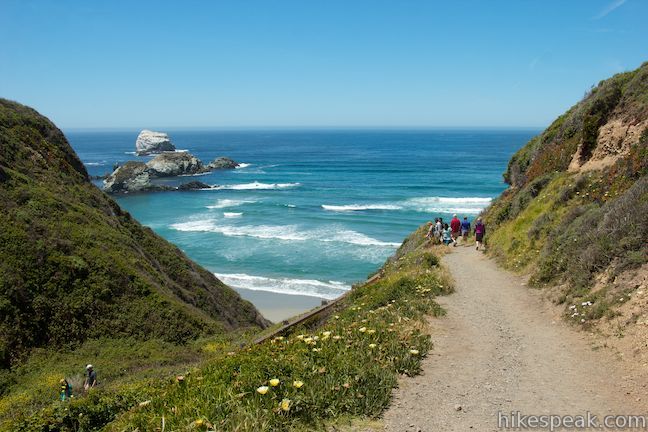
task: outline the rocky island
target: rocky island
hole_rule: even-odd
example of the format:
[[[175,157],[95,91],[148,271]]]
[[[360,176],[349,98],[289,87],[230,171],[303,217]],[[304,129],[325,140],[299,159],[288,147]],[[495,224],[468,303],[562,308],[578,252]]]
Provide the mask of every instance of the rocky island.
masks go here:
[[[140,156],[159,153],[167,151],[175,151],[176,149],[166,133],[158,132],[147,130],[142,130],[138,136],[136,142],[136,153]]]
[[[195,156],[187,152],[166,152],[158,155],[146,163],[137,161],[130,161],[116,168],[104,181],[104,191],[111,193],[118,193],[199,189],[211,188],[206,183],[194,181],[175,187],[163,185],[157,185],[151,182],[152,179],[189,175],[197,175],[221,169],[234,169],[240,164],[227,157],[220,157],[207,164],[205,164]]]

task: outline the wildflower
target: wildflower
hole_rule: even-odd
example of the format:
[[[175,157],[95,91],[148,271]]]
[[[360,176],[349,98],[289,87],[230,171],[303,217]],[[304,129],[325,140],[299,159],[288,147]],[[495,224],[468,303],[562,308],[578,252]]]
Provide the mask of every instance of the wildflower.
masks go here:
[[[408,352],[410,352],[410,354],[414,355],[418,355],[419,353],[419,351],[415,349],[412,349]]]
[[[321,334],[325,337],[327,337],[331,336],[331,331],[326,331]]]
[[[338,340],[342,338],[340,337],[342,336],[336,335],[332,337],[334,340]]]
[[[264,395],[268,392],[269,388],[268,386],[261,386],[256,389],[256,390],[259,394]]]
[[[335,315],[334,318],[335,319],[339,319],[340,318],[339,315]]]
[[[358,330],[362,333],[366,332],[367,328],[366,330],[366,327],[362,327]]]
[[[374,347],[375,349],[376,345],[375,343],[371,343],[370,345],[369,343],[369,348],[373,349]]]
[[[315,352],[320,352],[321,350],[321,348],[313,348],[312,351]]]
[[[366,333],[371,334],[373,334],[377,331],[374,329],[370,329],[366,331],[368,332]]]
[[[269,381],[269,382],[272,387],[275,387],[279,385],[280,381],[279,379],[275,378],[274,378]]]
[[[286,412],[289,411],[291,403],[291,400],[286,398],[284,398],[281,402],[280,406],[282,411]]]
[[[301,381],[297,380],[293,382],[293,387],[298,388],[298,389],[302,387],[305,384]]]
[[[296,336],[297,339],[302,340],[306,337],[305,336],[304,334],[299,334],[301,335]]]
[[[196,419],[194,423],[196,427],[202,427],[204,423],[204,420],[200,419]]]

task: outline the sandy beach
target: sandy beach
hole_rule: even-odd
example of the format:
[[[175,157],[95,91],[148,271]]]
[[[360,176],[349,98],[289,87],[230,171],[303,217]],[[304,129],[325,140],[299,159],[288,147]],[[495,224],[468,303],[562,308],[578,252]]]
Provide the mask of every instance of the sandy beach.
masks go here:
[[[267,291],[253,290],[235,288],[236,291],[245,299],[253,303],[262,314],[265,317],[275,323],[289,318],[307,311],[321,305],[322,299],[318,297],[282,294]]]

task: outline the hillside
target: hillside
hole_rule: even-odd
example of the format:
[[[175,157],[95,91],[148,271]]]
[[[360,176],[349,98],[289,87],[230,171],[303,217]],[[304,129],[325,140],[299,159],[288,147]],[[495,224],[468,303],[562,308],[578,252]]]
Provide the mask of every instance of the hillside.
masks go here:
[[[18,365],[34,347],[75,348],[88,339],[129,337],[138,340],[156,339],[174,343],[183,343],[200,335],[218,334],[241,327],[265,327],[266,321],[253,306],[207,271],[189,260],[180,250],[141,225],[89,181],[87,172],[60,130],[33,109],[0,98],[0,263],[0,369]]]
[[[640,321],[648,311],[638,303],[646,284],[648,253],[648,225],[645,219],[648,213],[648,62],[636,70],[616,75],[600,83],[579,102],[557,119],[542,133],[530,141],[512,157],[504,177],[510,187],[483,214],[489,230],[487,241],[489,252],[508,268],[531,274],[531,285],[549,288],[548,293],[556,303],[563,304],[566,318],[575,323],[590,326],[627,314],[622,326]]]

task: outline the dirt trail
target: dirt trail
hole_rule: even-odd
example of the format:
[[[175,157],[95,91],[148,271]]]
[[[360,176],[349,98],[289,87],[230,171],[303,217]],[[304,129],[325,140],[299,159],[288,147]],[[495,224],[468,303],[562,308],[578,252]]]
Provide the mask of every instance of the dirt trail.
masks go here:
[[[553,309],[539,298],[538,293],[524,286],[524,280],[500,269],[484,255],[471,247],[459,246],[443,259],[455,279],[457,292],[439,300],[449,314],[443,318],[430,320],[435,347],[423,363],[424,374],[411,379],[404,379],[384,417],[387,431],[497,431],[498,410],[504,412],[519,411],[524,414],[583,414],[589,411],[600,416],[611,414],[648,414],[648,399],[646,381],[637,380],[608,350],[593,351],[588,333],[575,331],[557,318]]]

